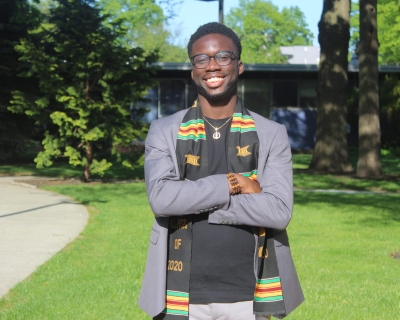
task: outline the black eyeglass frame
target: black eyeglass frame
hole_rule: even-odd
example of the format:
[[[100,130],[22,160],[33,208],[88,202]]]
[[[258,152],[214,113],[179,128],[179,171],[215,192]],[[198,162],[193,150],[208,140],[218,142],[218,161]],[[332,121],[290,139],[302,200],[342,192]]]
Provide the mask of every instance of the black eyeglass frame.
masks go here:
[[[212,57],[216,63],[220,66],[226,66],[231,64],[233,60],[238,59],[238,58],[233,52],[229,51],[221,51],[212,56],[210,56],[206,54],[201,54],[195,55],[191,57],[190,58],[191,63],[198,69],[202,69],[206,68],[209,64],[211,60]],[[231,59],[229,63],[225,65],[220,65],[216,59],[214,57],[221,53],[229,53],[230,55],[230,59]],[[194,59],[199,56],[207,56],[208,58],[208,64],[203,67],[199,67],[195,65]]]

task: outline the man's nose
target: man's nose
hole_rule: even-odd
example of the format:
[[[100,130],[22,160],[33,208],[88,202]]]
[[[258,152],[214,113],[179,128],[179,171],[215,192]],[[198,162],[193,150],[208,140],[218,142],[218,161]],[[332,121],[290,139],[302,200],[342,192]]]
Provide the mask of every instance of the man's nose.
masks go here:
[[[210,57],[209,63],[206,68],[208,70],[219,70],[221,68],[219,64],[216,61],[214,57]]]

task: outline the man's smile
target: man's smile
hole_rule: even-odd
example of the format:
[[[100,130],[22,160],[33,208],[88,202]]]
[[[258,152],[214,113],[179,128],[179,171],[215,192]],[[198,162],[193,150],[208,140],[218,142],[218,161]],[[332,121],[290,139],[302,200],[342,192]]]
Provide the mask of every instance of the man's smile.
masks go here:
[[[220,87],[221,86],[222,86],[225,81],[225,75],[208,75],[202,80],[204,80],[207,87],[211,89],[215,89]]]
[[[214,78],[206,79],[207,82],[215,83],[214,82],[222,81],[224,79],[220,77],[212,77]]]

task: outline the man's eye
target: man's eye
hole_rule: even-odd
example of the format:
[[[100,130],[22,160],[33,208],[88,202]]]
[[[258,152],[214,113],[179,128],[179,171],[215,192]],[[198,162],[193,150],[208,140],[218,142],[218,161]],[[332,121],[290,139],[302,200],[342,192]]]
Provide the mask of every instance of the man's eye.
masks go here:
[[[201,57],[197,59],[196,58],[195,63],[201,63],[199,64],[204,63],[208,61],[208,58],[206,57]]]
[[[231,58],[230,57],[229,55],[221,55],[223,56],[219,56],[216,58],[220,61],[227,61]]]

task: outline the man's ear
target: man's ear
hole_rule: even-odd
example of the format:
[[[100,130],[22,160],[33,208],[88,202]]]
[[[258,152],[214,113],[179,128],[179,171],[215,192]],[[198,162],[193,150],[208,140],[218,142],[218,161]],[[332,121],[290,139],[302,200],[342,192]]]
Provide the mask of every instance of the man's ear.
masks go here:
[[[239,75],[243,73],[245,69],[244,70],[244,66],[241,60],[238,60],[239,74]]]
[[[193,68],[192,66],[191,75],[192,81],[193,79]]]

